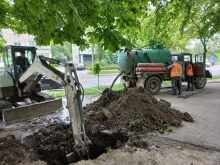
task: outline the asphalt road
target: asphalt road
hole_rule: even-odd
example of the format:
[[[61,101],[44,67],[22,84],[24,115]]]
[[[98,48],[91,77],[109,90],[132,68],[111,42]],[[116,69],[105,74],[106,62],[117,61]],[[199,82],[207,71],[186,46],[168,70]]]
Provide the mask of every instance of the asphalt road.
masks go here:
[[[82,71],[77,71],[78,76],[79,80],[83,87],[87,87],[96,86],[98,85],[98,76],[90,75],[86,73],[90,72],[88,70],[84,70]],[[102,75],[99,75],[99,84],[102,85],[111,85],[114,79],[116,78],[117,74],[106,74]],[[116,83],[120,83],[120,79],[118,77],[118,81],[117,79]]]
[[[213,75],[220,75],[220,65],[214,65],[206,68],[207,70],[211,70]]]

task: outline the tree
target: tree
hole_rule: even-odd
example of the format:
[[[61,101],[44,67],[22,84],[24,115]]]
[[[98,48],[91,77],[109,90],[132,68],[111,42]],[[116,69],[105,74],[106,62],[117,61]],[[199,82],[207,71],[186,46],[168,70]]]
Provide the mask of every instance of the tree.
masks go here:
[[[98,87],[100,90],[99,83],[99,75],[101,71],[101,67],[100,63],[96,62],[92,64],[92,72],[94,75],[98,75]]]
[[[105,51],[103,47],[103,43],[99,43],[99,44],[95,46],[95,58],[98,59],[98,60],[100,64],[104,56]]]
[[[6,42],[3,38],[1,34],[0,35],[0,50],[3,48],[6,43]],[[0,51],[0,58],[2,55],[2,51]]]
[[[207,48],[207,44],[211,37],[220,31],[220,21],[219,23],[220,15],[220,2],[215,0],[199,1],[201,0],[188,0],[184,1],[178,0],[173,1],[152,1],[152,6],[154,6],[153,11],[153,16],[149,20],[153,23],[152,25],[156,28],[152,32],[152,37],[156,35],[160,38],[163,38],[169,42],[172,41],[174,35],[179,31],[182,33],[180,33],[184,38],[187,34],[187,38],[189,35],[191,39],[199,39],[203,46],[203,55],[204,63],[206,58]],[[152,26],[151,27],[152,30]]]
[[[27,33],[36,36],[37,45],[48,45],[52,39],[54,44],[61,44],[65,41],[76,44],[82,47],[89,46],[88,42],[93,44],[97,44],[103,40],[105,50],[109,49],[114,52],[122,46],[131,47],[131,43],[122,35],[122,31],[127,28],[134,30],[139,28],[139,22],[138,18],[142,17],[144,7],[148,2],[148,0],[141,0],[137,1],[131,0],[117,0],[113,1],[105,0],[53,0],[37,0],[33,1],[21,0],[14,0],[14,4],[4,0],[0,2],[1,13],[0,11],[1,21],[1,28],[9,28],[20,33]],[[93,31],[89,31],[86,30],[92,26]]]
[[[66,56],[68,61],[71,60],[72,60],[72,53],[71,44],[67,42],[66,43],[65,41],[63,46],[59,44],[55,45],[52,45],[51,48],[52,57],[55,59],[62,61],[63,61],[63,56]]]

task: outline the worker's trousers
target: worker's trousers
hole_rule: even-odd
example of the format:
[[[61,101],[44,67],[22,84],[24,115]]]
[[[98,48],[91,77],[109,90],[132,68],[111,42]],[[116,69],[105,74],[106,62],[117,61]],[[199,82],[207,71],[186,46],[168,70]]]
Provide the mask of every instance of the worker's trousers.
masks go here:
[[[179,76],[175,76],[177,77],[172,77],[171,81],[172,79],[172,84],[173,90],[175,95],[177,95],[177,89],[179,92],[178,94],[181,94],[182,92],[181,86],[182,84],[181,77]]]

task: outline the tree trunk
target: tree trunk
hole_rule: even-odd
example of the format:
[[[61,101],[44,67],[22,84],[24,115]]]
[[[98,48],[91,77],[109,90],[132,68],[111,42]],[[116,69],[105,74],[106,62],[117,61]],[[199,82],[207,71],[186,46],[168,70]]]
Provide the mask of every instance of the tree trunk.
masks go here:
[[[92,43],[91,47],[92,45],[92,65],[94,62],[94,45]]]
[[[98,88],[100,91],[99,82],[99,73],[98,76]]]
[[[203,46],[203,66],[206,67],[206,60],[207,48],[207,44],[209,39],[203,38],[200,39]],[[205,76],[205,70],[204,68],[203,73]]]

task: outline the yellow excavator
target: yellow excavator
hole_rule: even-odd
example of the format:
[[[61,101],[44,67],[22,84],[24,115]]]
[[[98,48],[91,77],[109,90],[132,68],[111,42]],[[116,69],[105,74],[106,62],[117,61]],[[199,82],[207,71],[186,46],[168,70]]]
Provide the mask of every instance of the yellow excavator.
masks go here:
[[[43,75],[64,86],[67,102],[67,108],[69,111],[70,119],[73,132],[73,136],[75,140],[75,144],[79,146],[81,154],[84,155],[87,149],[86,146],[90,143],[89,139],[86,135],[84,125],[84,118],[82,108],[82,104],[81,95],[83,95],[82,85],[79,82],[75,67],[72,63],[62,63],[65,67],[65,73],[61,72],[50,64],[61,64],[61,62],[54,59],[36,55],[37,48],[33,47],[25,46],[14,46],[10,45],[3,48],[4,71],[0,71],[0,116],[2,120],[6,125],[33,118],[37,116],[41,116],[62,109],[62,99],[56,99],[52,96],[42,92],[41,90],[39,81]],[[18,65],[17,61],[22,51],[25,55],[24,63],[25,68]]]

